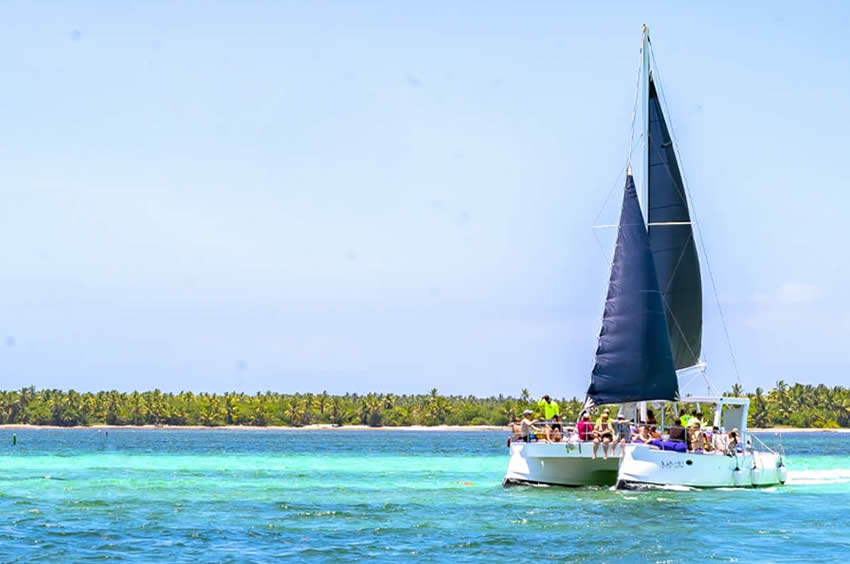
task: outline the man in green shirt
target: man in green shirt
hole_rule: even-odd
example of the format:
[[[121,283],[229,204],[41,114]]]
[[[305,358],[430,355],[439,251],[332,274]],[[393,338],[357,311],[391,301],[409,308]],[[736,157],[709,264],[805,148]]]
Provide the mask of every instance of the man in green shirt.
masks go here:
[[[692,411],[692,414],[688,422],[688,426],[693,425],[695,419],[699,424],[701,429],[705,429],[705,423],[702,419],[702,413],[696,409]]]
[[[545,394],[537,403],[538,410],[543,414],[545,420],[550,420],[555,414],[560,416],[560,412],[558,403],[552,400],[548,394]]]

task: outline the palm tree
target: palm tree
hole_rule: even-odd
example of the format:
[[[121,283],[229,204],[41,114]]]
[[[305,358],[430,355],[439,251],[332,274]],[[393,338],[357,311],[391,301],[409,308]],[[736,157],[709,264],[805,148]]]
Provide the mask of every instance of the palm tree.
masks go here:
[[[749,418],[753,426],[759,428],[767,428],[770,424],[767,404],[763,396],[763,388],[757,387],[754,395],[751,396],[752,406],[752,410]]]

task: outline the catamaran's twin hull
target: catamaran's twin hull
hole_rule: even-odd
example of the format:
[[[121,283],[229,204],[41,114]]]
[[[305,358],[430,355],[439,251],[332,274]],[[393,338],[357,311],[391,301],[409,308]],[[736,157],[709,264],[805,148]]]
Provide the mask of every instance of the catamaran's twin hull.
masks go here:
[[[682,453],[660,450],[644,445],[631,444],[626,447],[626,452],[618,473],[617,484],[622,487],[632,487],[638,485],[682,486],[703,488],[724,487],[748,487],[784,484],[788,474],[780,454],[769,452],[740,453],[735,456],[731,456],[703,453]]]
[[[610,486],[616,483],[620,452],[618,447],[616,454],[604,459],[601,445],[596,459],[592,458],[593,442],[573,443],[547,443],[541,442],[525,443],[517,442],[510,445],[511,455],[507,472],[503,485],[526,484],[544,484],[566,486],[582,486],[597,485]]]

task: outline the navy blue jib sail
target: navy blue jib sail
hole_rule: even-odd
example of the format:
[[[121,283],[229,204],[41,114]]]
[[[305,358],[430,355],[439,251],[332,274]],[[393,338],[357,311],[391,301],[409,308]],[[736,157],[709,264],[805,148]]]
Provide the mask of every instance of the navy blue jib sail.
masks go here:
[[[603,319],[588,396],[594,405],[651,400],[678,400],[678,384],[674,367],[665,313],[647,232],[639,205],[632,175],[627,175],[616,247]]]
[[[648,221],[649,239],[659,283],[665,306],[675,369],[693,366],[698,363],[701,350],[702,318],[702,293],[700,268],[684,186],[672,142],[661,107],[654,82],[650,77],[649,85],[648,162]]]

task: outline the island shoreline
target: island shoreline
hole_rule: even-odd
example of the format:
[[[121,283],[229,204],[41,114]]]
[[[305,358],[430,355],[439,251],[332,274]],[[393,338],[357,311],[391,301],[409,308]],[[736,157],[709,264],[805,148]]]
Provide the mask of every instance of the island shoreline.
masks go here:
[[[186,425],[114,425],[98,424],[86,426],[69,426],[14,424],[1,424],[0,430],[93,430],[100,431],[123,430],[159,430],[248,431],[379,431],[414,432],[424,431],[429,432],[469,432],[492,431],[508,432],[508,426],[478,425],[459,426],[455,425],[420,426],[389,426],[373,427],[365,425],[352,425],[336,426],[328,424],[318,424],[295,427],[291,426],[264,426],[232,425],[210,426]],[[749,431],[757,433],[829,433],[846,434],[850,433],[850,428],[802,428],[782,427],[780,428],[750,428]]]

